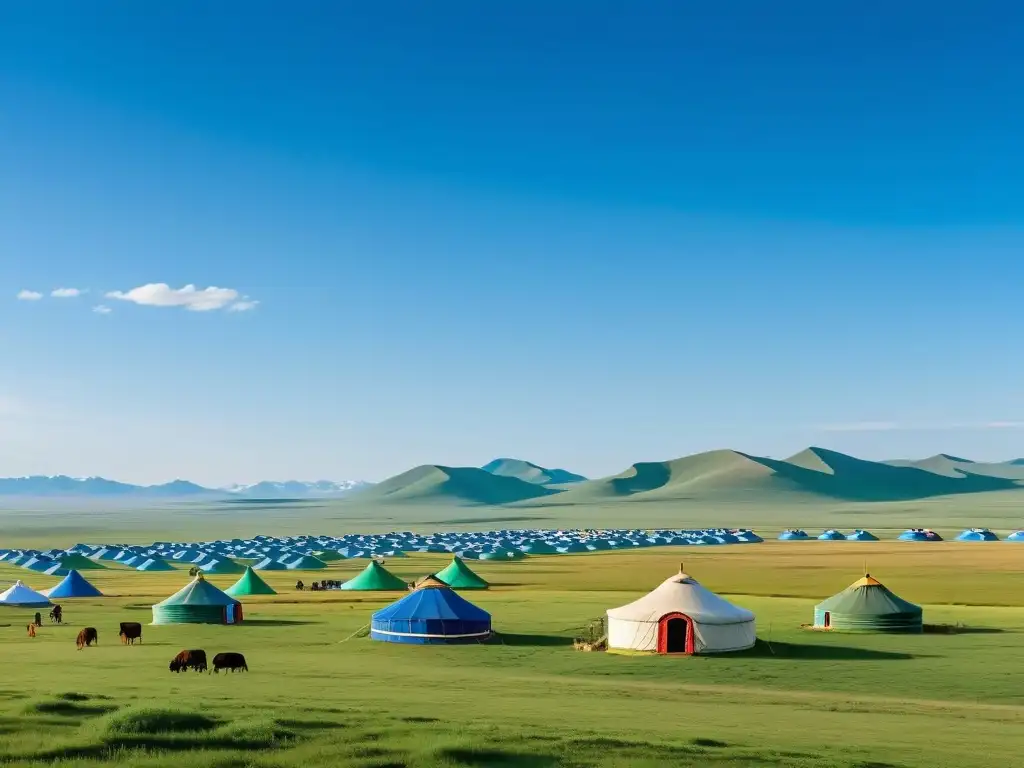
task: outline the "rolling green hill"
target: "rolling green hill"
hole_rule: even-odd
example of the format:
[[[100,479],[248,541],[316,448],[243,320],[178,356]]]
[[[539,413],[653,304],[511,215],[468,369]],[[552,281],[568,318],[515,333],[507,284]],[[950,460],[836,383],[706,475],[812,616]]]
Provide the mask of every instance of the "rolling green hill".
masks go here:
[[[496,460],[483,469],[422,466],[385,481],[352,499],[357,502],[447,503],[454,505],[516,505],[537,506],[596,504],[604,505],[622,502],[752,502],[767,504],[817,500],[833,502],[891,502],[1024,489],[1024,467],[1010,464],[978,464],[944,454],[917,462],[878,462],[865,460],[813,446],[783,461],[730,450],[718,450],[661,462],[639,462],[615,476],[554,486],[559,474],[522,460]]]
[[[586,481],[587,477],[561,469],[549,469],[524,460],[507,458],[498,458],[481,467],[486,471],[497,476],[514,477],[527,482],[539,485],[567,485]]]
[[[396,503],[409,502],[444,502],[460,505],[498,505],[518,502],[558,493],[554,490],[513,477],[499,476],[476,467],[449,467],[437,465],[423,465],[391,478],[357,494],[353,499],[359,503],[376,502]]]

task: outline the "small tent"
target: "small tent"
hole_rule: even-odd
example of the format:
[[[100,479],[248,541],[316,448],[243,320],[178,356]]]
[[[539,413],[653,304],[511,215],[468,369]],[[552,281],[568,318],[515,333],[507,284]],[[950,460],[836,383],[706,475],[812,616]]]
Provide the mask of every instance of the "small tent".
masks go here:
[[[242,577],[224,592],[232,597],[240,597],[254,595],[276,595],[276,591],[260,578],[251,567],[247,567]]]
[[[917,541],[924,542],[931,541],[933,542],[942,541],[942,537],[936,532],[926,529],[915,528],[917,529],[910,529],[899,535],[898,540],[905,541]]]
[[[637,652],[698,654],[737,651],[752,647],[756,641],[755,618],[752,612],[734,605],[701,585],[681,570],[645,596],[627,605],[607,611],[608,623],[608,649]]]
[[[23,607],[46,607],[51,605],[50,600],[44,595],[31,589],[21,581],[17,580],[14,584],[0,595],[0,606]]]
[[[152,557],[145,560],[136,566],[136,570],[147,572],[164,572],[177,570],[173,566],[164,560],[158,557]]]
[[[243,573],[246,569],[228,557],[221,558],[212,558],[206,559],[197,565],[198,568],[208,575],[226,575]]]
[[[923,612],[920,607],[904,600],[893,593],[874,577],[867,575],[841,592],[817,605],[814,610],[814,624],[816,628],[843,631],[896,632],[918,633],[923,631]]]
[[[188,585],[167,599],[153,606],[153,624],[234,624],[242,621],[242,604],[205,580],[204,575],[200,572]]]
[[[1018,530],[1006,537],[1006,541],[1019,542],[1024,542],[1024,530]]]
[[[102,596],[101,591],[91,584],[76,570],[70,570],[60,583],[44,592],[48,598],[73,598],[96,597]]]
[[[102,570],[107,568],[104,565],[91,559],[83,554],[76,552],[69,552],[55,558],[61,565],[61,566],[69,571],[94,570]]]
[[[805,531],[797,529],[791,529],[782,532],[777,539],[784,541],[797,540],[807,540],[809,537]]]
[[[460,644],[477,642],[487,639],[491,633],[491,618],[490,614],[456,594],[451,588],[428,580],[422,586],[396,602],[372,615],[370,635],[371,639],[386,642],[406,644]]]
[[[835,529],[830,529],[825,531],[817,537],[818,540],[839,541],[844,541],[848,539],[843,533]]]
[[[371,591],[384,591],[405,590],[409,587],[403,580],[393,574],[382,566],[376,560],[371,560],[363,571],[351,579],[343,583],[340,588],[344,590]]]
[[[261,571],[275,571],[286,570],[286,566],[275,559],[267,557],[261,560],[256,565],[252,566],[254,570]]]
[[[981,528],[973,528],[965,530],[957,536],[957,541],[999,541],[998,536],[989,529]]]
[[[316,557],[311,555],[304,555],[286,564],[287,570],[300,570],[304,571],[313,570],[323,570],[327,568],[327,564],[323,561]]]
[[[852,541],[878,541],[878,538],[873,534],[868,531],[860,529],[858,529],[847,536],[847,540]]]
[[[452,562],[435,576],[442,582],[455,589],[488,589],[489,584],[466,565],[459,556],[454,556]]]

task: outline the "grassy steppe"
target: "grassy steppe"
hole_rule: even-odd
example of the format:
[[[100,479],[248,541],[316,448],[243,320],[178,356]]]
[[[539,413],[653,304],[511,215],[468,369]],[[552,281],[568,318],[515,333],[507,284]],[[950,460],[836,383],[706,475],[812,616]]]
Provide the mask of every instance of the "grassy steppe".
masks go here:
[[[116,570],[86,574],[112,598],[63,602],[69,626],[43,628],[34,641],[24,636],[31,610],[4,609],[0,616],[0,650],[5,666],[0,688],[0,760],[10,765],[112,765],[251,766],[346,765],[371,766],[847,766],[1024,766],[1024,666],[1019,663],[1024,617],[1024,544],[774,543],[758,545],[527,558],[523,562],[471,564],[496,588],[466,595],[491,612],[504,642],[461,648],[392,646],[350,636],[368,623],[370,613],[400,594],[295,593],[293,572],[265,574],[280,596],[246,600],[246,623],[237,627],[145,627],[144,645],[122,648],[114,637],[119,620],[150,621],[149,606],[186,583],[186,573],[148,574]],[[646,592],[677,569],[680,561],[702,582],[756,612],[761,643],[754,651],[729,657],[635,658],[572,651],[570,638],[591,619]],[[814,604],[859,577],[866,559],[869,569],[902,596],[925,605],[927,622],[965,622],[973,632],[905,637],[827,634],[803,631]],[[252,672],[246,675],[171,675],[166,664],[179,649],[245,652]],[[444,556],[419,555],[388,561],[388,567],[409,580],[448,562]],[[101,646],[76,652],[73,634],[85,625],[98,627]],[[334,563],[324,577],[347,578],[366,561]],[[24,570],[0,566],[0,579],[27,578]],[[29,584],[41,589],[58,581],[30,573]],[[222,587],[234,577],[210,577]]]

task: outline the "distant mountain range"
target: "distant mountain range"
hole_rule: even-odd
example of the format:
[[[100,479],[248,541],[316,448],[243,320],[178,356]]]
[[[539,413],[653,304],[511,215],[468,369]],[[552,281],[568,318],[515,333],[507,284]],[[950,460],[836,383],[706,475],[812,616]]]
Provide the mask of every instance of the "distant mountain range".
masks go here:
[[[41,476],[0,479],[0,496],[43,497],[122,497],[206,499],[266,499],[343,498],[359,504],[440,504],[453,506],[610,504],[625,502],[784,503],[809,500],[871,502],[902,501],[998,491],[1024,491],[1024,458],[1000,463],[982,463],[944,453],[920,460],[869,461],[814,446],[781,461],[732,450],[718,450],[660,462],[637,462],[614,476],[593,479],[562,469],[551,469],[520,459],[498,458],[480,467],[421,465],[376,484],[357,481],[270,481],[212,489],[182,480],[154,486],[139,486],[96,477]]]
[[[106,497],[189,498],[340,498],[369,485],[360,481],[289,481],[281,482],[267,481],[246,485],[234,485],[224,488],[209,488],[184,480],[177,480],[159,485],[143,486],[115,481],[100,477],[77,478],[59,475],[55,476],[34,476],[11,478],[0,478],[0,496],[43,497]]]
[[[782,461],[731,450],[718,450],[666,461],[636,463],[617,475],[590,480],[563,470],[550,470],[521,460],[498,459],[481,468],[428,465],[417,467],[352,495],[352,503],[442,503],[452,505],[562,505],[655,502],[756,502],[765,503],[804,500],[875,502],[903,501],[953,495],[1003,491],[1024,490],[1024,459],[1000,463],[979,463],[944,454],[921,460],[868,461],[814,446]]]

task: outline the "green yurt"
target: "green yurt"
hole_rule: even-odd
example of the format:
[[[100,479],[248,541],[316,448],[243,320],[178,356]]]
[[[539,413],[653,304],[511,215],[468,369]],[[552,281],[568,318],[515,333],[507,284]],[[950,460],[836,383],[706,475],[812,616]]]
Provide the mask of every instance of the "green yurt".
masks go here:
[[[239,580],[225,591],[226,594],[235,597],[239,597],[255,595],[275,595],[277,592],[258,576],[250,565]]]
[[[898,597],[880,582],[867,574],[843,591],[817,605],[814,612],[814,628],[843,631],[919,633],[923,631],[923,613],[921,608]]]
[[[199,573],[194,580],[181,590],[165,600],[153,606],[153,625],[194,623],[223,624],[234,624],[242,621],[242,606],[240,602],[206,581],[203,574]]]
[[[342,584],[340,588],[344,590],[377,591],[386,591],[405,590],[409,587],[404,581],[387,570],[375,560],[371,560],[364,570],[356,576]]]
[[[62,568],[69,570],[94,570],[107,569],[102,563],[93,561],[81,554],[75,553],[67,553],[56,558]]]
[[[437,579],[454,589],[487,589],[489,584],[469,568],[460,557],[455,556],[450,564],[444,569],[436,574]]]

